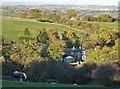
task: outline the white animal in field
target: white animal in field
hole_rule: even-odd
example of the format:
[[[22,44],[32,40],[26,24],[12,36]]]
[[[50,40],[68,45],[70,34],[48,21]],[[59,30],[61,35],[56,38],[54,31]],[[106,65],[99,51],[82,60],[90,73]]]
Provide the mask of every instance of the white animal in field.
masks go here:
[[[16,70],[13,74],[13,78],[14,80],[26,82],[27,81],[27,77],[26,73],[17,71]]]

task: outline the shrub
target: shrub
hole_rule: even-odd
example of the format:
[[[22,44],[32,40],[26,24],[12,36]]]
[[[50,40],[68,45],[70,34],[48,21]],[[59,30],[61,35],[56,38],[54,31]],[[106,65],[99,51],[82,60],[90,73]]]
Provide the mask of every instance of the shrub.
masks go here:
[[[108,63],[110,64],[105,64],[101,65],[92,72],[92,77],[96,79],[99,83],[106,85],[104,86],[120,86],[120,85],[119,85],[120,81],[116,81],[115,78],[116,77],[118,76],[117,71],[118,71],[117,66],[117,65],[113,63]]]
[[[69,68],[70,65],[60,62],[57,62],[53,60],[47,60],[49,61],[43,60],[45,61],[34,61],[32,62],[30,67],[29,67],[27,71],[29,78],[30,81],[39,82],[46,82],[46,80],[53,79],[57,81],[59,83],[71,83],[72,79],[71,81],[71,72]]]
[[[16,64],[8,61],[9,62],[3,62],[2,65],[2,75],[5,76],[12,76],[13,72],[16,71],[21,71],[22,70],[20,66],[18,65],[20,64]]]

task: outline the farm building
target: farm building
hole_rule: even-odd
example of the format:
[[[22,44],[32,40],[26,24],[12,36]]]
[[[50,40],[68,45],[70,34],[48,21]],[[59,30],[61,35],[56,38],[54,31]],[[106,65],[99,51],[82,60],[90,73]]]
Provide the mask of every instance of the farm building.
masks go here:
[[[85,60],[85,50],[84,49],[78,48],[72,47],[74,48],[67,48],[64,50],[65,54],[61,57],[61,61],[66,62],[74,62],[81,61]]]

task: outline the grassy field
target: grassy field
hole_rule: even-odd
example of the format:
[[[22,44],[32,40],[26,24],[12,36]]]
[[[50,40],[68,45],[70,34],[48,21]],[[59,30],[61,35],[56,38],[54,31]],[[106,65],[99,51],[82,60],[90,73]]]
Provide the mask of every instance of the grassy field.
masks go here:
[[[11,19],[13,18],[3,18],[2,23],[2,33],[3,35],[8,37],[12,39],[18,39],[18,34],[19,34],[23,33],[25,28],[28,27],[29,31],[30,29],[31,34],[34,34],[35,32],[35,30],[40,30],[46,27],[48,27],[52,29],[61,33],[61,32],[66,31],[73,31],[78,34],[82,32],[82,30],[77,30],[79,29],[72,28],[69,26],[64,25],[55,23],[48,23],[38,22],[34,20],[33,21],[24,19],[19,19],[15,18]],[[117,23],[103,22],[87,22],[92,24],[94,25],[99,24],[101,26],[109,27],[113,28],[117,28]]]
[[[27,26],[30,31],[32,35],[33,33],[34,35],[35,30],[40,30],[46,27],[48,27],[54,30],[59,32],[68,31],[75,31],[76,33],[80,33],[81,31],[74,28],[72,28],[68,26],[54,23],[46,23],[34,21],[27,20],[17,19],[4,18],[2,21],[2,33],[3,35],[13,39],[17,39],[18,38],[18,34],[23,33],[24,30]]]
[[[116,22],[87,22],[94,25],[99,25],[104,27],[117,28],[118,28],[118,23]]]
[[[49,87],[62,87],[62,89],[64,88],[71,87],[72,87],[72,89],[78,88],[83,89],[117,89],[115,88],[106,88],[106,87],[93,84],[83,85],[79,85],[65,84],[53,84],[43,83],[39,83],[27,82],[23,82],[9,81],[6,80],[2,81],[2,87],[45,87],[43,88],[47,87],[51,88]],[[119,87],[119,89],[120,89],[120,88]]]

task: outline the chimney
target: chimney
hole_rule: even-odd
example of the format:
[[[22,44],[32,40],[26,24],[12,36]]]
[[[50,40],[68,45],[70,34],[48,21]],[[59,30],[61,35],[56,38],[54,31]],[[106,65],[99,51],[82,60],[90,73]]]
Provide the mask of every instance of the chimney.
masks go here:
[[[81,46],[78,48],[81,49]]]
[[[73,46],[72,50],[75,50],[75,47]]]

